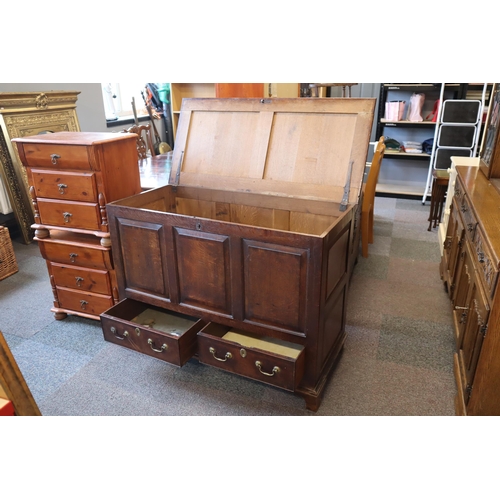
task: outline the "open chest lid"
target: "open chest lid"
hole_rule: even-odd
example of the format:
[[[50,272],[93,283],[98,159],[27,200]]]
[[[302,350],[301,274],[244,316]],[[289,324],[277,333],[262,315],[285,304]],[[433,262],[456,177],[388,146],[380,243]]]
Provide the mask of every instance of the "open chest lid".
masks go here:
[[[193,98],[183,100],[174,149],[170,184],[195,187],[236,191],[347,203],[357,203],[363,179],[375,107],[375,99],[342,98],[305,98],[243,99]]]

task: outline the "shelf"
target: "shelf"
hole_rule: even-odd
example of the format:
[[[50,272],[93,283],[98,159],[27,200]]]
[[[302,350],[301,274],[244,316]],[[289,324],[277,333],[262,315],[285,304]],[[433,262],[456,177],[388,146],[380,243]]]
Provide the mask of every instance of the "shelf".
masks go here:
[[[428,126],[432,127],[436,125],[436,122],[428,121],[417,122],[413,122],[406,120],[397,121],[391,120],[387,120],[383,118],[381,120],[380,118],[380,123],[385,125],[386,126],[407,126],[405,127],[412,126]]]
[[[383,194],[409,196],[422,197],[424,193],[424,186],[414,186],[410,184],[390,184],[378,183],[376,189],[376,193]]]
[[[397,152],[385,150],[387,151],[384,153],[384,157],[388,158],[391,157],[399,159],[406,159],[411,160],[409,159],[418,160],[427,160],[427,162],[430,158],[430,155],[425,153],[415,153]]]

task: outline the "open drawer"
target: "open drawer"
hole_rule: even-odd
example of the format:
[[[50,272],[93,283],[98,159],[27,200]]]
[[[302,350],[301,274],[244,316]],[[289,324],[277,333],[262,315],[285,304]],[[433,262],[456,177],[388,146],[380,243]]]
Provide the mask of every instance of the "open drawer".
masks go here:
[[[301,345],[272,338],[259,336],[237,329],[215,323],[208,323],[198,334],[198,356],[200,362],[209,365],[294,392],[300,382],[304,372],[304,362],[305,356],[304,347]]]
[[[196,335],[205,324],[207,323],[197,318],[160,308],[130,299],[126,298],[100,315],[105,340],[154,357],[178,366],[184,365],[196,352]]]

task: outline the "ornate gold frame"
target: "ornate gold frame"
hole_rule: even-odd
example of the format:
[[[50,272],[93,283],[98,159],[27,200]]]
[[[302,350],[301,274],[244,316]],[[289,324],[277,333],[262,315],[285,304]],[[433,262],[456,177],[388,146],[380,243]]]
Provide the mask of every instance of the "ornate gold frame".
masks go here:
[[[34,222],[33,209],[29,193],[29,187],[26,170],[22,165],[16,147],[11,143],[12,138],[24,137],[47,132],[70,131],[81,131],[76,112],[76,102],[79,91],[47,91],[45,92],[22,92],[16,93],[0,92],[0,176],[8,193],[17,223],[21,231],[24,242],[29,244],[33,239],[34,233],[31,226]]]

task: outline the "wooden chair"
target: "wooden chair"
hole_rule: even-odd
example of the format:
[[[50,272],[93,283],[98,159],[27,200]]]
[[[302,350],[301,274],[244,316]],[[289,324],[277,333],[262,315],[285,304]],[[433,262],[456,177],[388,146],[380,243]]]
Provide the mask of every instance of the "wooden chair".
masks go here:
[[[153,144],[151,128],[151,123],[146,125],[135,125],[128,128],[123,131],[124,132],[137,134],[137,146],[139,161],[146,159],[149,156],[156,156]]]
[[[368,257],[368,244],[373,243],[373,223],[374,205],[375,193],[381,164],[385,151],[384,137],[382,136],[379,140],[375,149],[366,183],[363,186],[363,196],[361,214],[361,230],[362,252],[362,256],[366,258]]]

